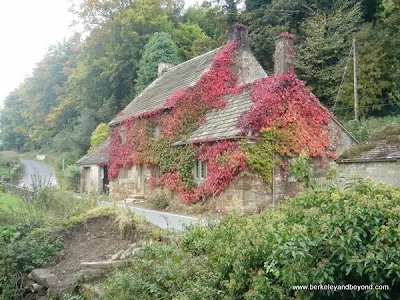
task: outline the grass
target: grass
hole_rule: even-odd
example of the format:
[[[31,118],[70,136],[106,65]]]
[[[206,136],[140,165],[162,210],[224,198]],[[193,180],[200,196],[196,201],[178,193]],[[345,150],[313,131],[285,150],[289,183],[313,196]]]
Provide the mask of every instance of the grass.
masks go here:
[[[3,193],[0,192],[0,211],[18,211],[21,207],[22,203],[23,204],[21,199],[15,196],[9,194]]]
[[[360,142],[358,145],[344,152],[341,156],[341,158],[346,159],[353,158],[360,154],[371,150],[375,148],[378,142],[384,141],[387,144],[396,144],[400,143],[400,117],[386,117],[384,118],[373,118],[359,122],[354,122],[350,123],[353,127],[353,132]]]
[[[345,127],[354,135],[357,140],[361,142],[369,140],[374,140],[378,139],[383,136],[382,134],[388,133],[392,135],[399,131],[400,125],[400,116],[388,116],[384,117],[372,117],[367,119],[363,119],[360,121],[356,121],[352,120],[345,123]]]

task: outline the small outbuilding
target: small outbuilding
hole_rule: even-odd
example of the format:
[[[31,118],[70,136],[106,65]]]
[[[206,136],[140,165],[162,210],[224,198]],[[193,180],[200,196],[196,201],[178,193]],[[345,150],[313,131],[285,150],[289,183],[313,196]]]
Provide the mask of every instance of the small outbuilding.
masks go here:
[[[107,164],[109,156],[108,153],[109,143],[108,139],[76,162],[80,169],[81,174],[80,187],[80,192],[87,193],[93,191],[100,193],[104,192],[109,183],[108,171]]]
[[[362,178],[370,178],[377,182],[384,182],[384,183],[396,186],[400,186],[400,136],[391,136],[379,141],[372,141],[360,145],[343,154],[337,161],[339,168],[339,176],[346,179],[351,178],[355,174]]]

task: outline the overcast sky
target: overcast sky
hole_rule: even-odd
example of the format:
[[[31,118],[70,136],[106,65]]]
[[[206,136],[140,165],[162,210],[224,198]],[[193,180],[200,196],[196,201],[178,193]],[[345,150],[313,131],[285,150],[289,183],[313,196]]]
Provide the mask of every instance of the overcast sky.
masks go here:
[[[69,4],[69,0],[21,0],[17,1],[1,0],[0,7],[0,106],[5,97],[12,91],[19,86],[26,76],[31,75],[34,67],[43,57],[49,46],[70,36],[74,33],[70,25],[75,16],[68,12]],[[198,2],[195,0],[186,0],[186,5]]]

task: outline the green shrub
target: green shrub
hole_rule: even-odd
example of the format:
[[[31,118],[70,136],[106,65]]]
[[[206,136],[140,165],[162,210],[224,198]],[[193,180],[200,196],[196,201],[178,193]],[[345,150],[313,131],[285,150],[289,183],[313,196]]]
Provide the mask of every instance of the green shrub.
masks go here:
[[[400,189],[361,181],[345,191],[339,191],[333,188],[299,196],[285,204],[279,211],[247,219],[242,217],[230,216],[211,229],[197,228],[189,232],[182,241],[185,249],[196,255],[205,255],[214,262],[214,266],[222,275],[226,293],[231,297],[237,299],[250,297],[269,299],[282,298],[294,292],[291,288],[295,285],[322,284],[356,284],[360,285],[387,284],[393,289],[389,292],[372,290],[358,293],[325,291],[305,292],[297,292],[301,298],[310,299],[384,299],[394,295],[400,291],[400,260],[398,223],[400,223]]]
[[[293,296],[300,299],[395,299],[400,291],[400,248],[399,235],[400,213],[400,189],[367,181],[355,180],[349,183],[349,188],[343,191],[333,188],[301,195],[281,205],[279,209],[262,215],[250,217],[230,215],[208,227],[195,226],[183,235],[181,244],[177,246],[154,246],[143,250],[135,263],[133,269],[119,273],[107,280],[104,299],[289,299]],[[293,286],[310,284],[361,285],[389,285],[391,291],[373,290],[355,292],[347,291],[294,291]]]
[[[117,299],[121,300],[136,299],[185,299],[189,300],[204,299],[214,299],[218,294],[218,289],[216,285],[218,277],[210,267],[212,265],[201,257],[195,257],[174,246],[148,246],[139,253],[138,257],[133,263],[132,269],[120,272],[108,278],[103,287],[103,292],[102,299],[112,300]]]
[[[37,190],[33,197],[23,199],[19,205],[17,210],[11,211],[7,214],[0,215],[0,225],[5,223],[1,223],[3,217],[7,223],[18,224],[24,223],[27,224],[34,223],[40,221],[47,224],[49,226],[57,226],[61,225],[73,216],[79,215],[96,206],[96,199],[88,196],[82,197],[71,192],[65,191],[55,187],[45,187]]]
[[[152,207],[156,209],[163,209],[167,208],[169,204],[169,200],[168,195],[164,192],[159,192],[151,197],[149,201]]]
[[[32,225],[14,226],[8,226],[0,227],[0,299],[22,299],[26,280],[26,274],[35,268],[39,267],[50,261],[53,256],[62,249],[62,242],[61,238],[53,235],[45,231],[37,231],[33,230],[37,226]]]

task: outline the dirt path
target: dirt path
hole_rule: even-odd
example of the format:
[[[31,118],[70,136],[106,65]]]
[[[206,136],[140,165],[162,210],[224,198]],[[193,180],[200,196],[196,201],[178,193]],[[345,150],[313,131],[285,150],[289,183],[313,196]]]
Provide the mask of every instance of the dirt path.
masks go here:
[[[132,243],[132,241],[121,239],[118,231],[115,227],[114,221],[107,217],[89,219],[87,222],[62,233],[64,240],[64,248],[59,257],[55,257],[55,260],[48,269],[58,277],[59,282],[76,275],[81,269],[80,262],[89,262],[107,260],[113,255],[121,250],[127,249]]]

